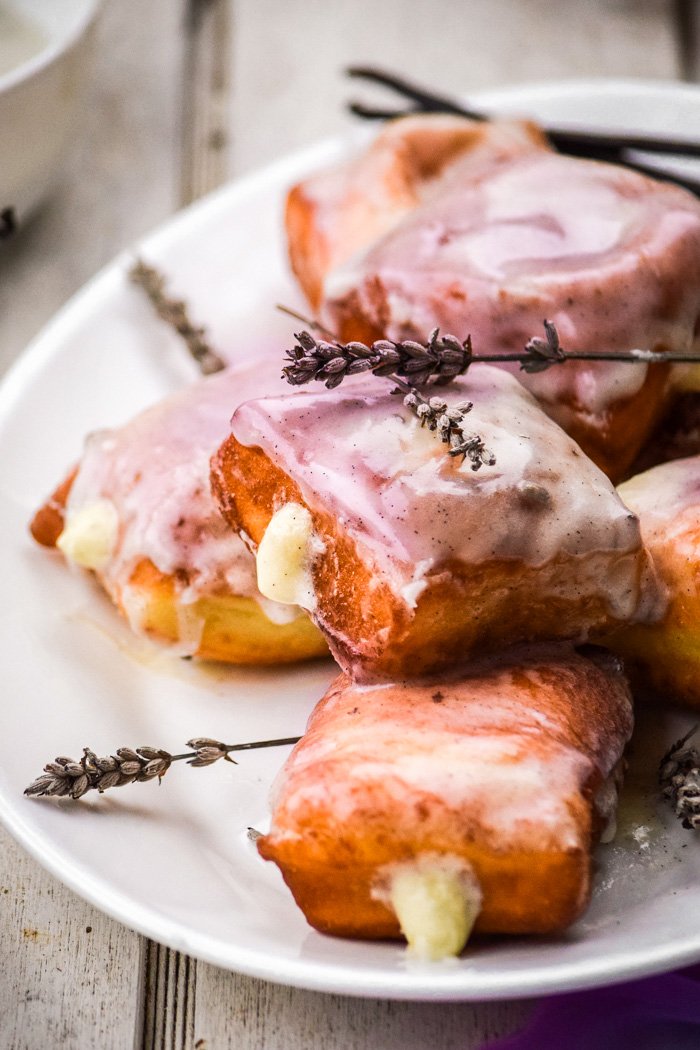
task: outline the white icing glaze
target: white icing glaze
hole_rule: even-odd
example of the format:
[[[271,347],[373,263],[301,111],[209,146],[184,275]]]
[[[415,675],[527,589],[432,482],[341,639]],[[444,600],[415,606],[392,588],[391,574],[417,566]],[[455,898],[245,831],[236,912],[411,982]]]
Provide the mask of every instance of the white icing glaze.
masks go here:
[[[492,559],[515,558],[539,567],[562,553],[588,560],[594,592],[606,591],[617,612],[629,616],[638,598],[633,562],[640,547],[639,523],[619,499],[608,479],[581,452],[577,445],[541,411],[534,399],[508,373],[486,366],[473,366],[466,377],[439,391],[452,404],[468,398],[475,405],[467,418],[467,430],[480,435],[497,462],[474,473],[469,462],[450,458],[436,434],[429,431],[376,379],[355,381],[350,387],[248,402],[236,411],[232,423],[233,433],[242,444],[260,446],[299,486],[307,506],[327,511],[338,518],[410,607],[415,606],[427,574],[450,558],[477,565]],[[611,587],[600,576],[612,572],[611,553],[619,557],[619,577]]]
[[[107,501],[115,508],[118,527],[112,554],[99,568],[102,582],[114,599],[121,602],[133,628],[138,631],[143,617],[143,605],[129,589],[129,580],[137,563],[148,558],[164,575],[175,575],[181,605],[185,606],[206,595],[226,593],[261,600],[256,584],[254,559],[240,538],[225,524],[211,495],[209,481],[209,459],[227,433],[230,416],[242,399],[288,389],[280,376],[279,358],[269,358],[243,368],[233,368],[195,384],[147,410],[121,428],[96,432],[87,439],[83,456],[65,508],[68,523],[91,506]],[[198,638],[202,626],[182,611],[182,625],[189,639]],[[279,622],[280,607],[263,600],[260,605],[274,622]]]
[[[635,348],[689,350],[693,344],[695,324],[700,312],[700,203],[688,193],[612,165],[566,157],[543,150],[531,150],[483,172],[470,168],[468,156],[454,163],[433,194],[368,248],[329,274],[326,280],[324,318],[332,329],[344,312],[354,313],[353,295],[365,317],[373,319],[388,338],[425,337],[435,325],[462,338],[471,333],[476,351],[520,350],[531,336],[540,334],[544,316],[555,322],[566,349],[598,351]],[[606,409],[615,402],[635,395],[645,380],[647,364],[576,363],[535,375],[519,374],[519,378],[546,403],[553,416],[566,424],[572,412],[603,422]]]
[[[497,739],[479,735],[446,739],[444,732],[432,730],[426,720],[421,722],[421,740],[413,739],[408,747],[402,733],[372,726],[373,746],[370,750],[372,757],[380,751],[392,756],[390,763],[374,757],[361,758],[368,731],[366,726],[352,732],[343,728],[337,740],[324,742],[328,747],[312,745],[307,756],[309,762],[321,762],[327,753],[335,758],[342,752],[353,753],[352,781],[356,784],[383,782],[387,797],[400,807],[406,783],[418,785],[456,808],[466,798],[489,800],[480,821],[487,833],[494,836],[523,835],[534,819],[547,838],[548,847],[575,848],[579,843],[577,823],[568,803],[568,797],[575,790],[587,771],[587,764],[572,750],[546,751],[536,756],[528,755],[519,734],[502,732]],[[303,788],[299,787],[287,808],[292,817],[297,807],[302,811],[331,792],[335,816],[340,823],[350,819],[358,803],[352,785],[344,784],[337,792],[328,782],[309,778]],[[552,782],[557,782],[558,791],[552,791]]]

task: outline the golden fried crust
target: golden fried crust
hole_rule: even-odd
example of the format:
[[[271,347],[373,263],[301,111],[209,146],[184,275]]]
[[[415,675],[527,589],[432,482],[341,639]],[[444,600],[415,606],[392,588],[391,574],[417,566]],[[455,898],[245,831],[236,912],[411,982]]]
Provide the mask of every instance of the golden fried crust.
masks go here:
[[[69,493],[77,473],[78,468],[76,466],[58,486],[47,501],[35,514],[30,525],[30,531],[34,539],[40,544],[47,547],[54,547],[64,527],[64,512]]]
[[[567,428],[568,432],[597,466],[601,468],[614,483],[618,483],[627,473],[643,446],[649,435],[659,423],[668,408],[671,370],[669,365],[655,364],[649,366],[645,381],[634,397],[618,400],[610,405],[604,426],[596,425],[588,421],[583,411],[575,416]]]
[[[634,625],[619,629],[605,641],[624,657],[634,681],[644,688],[655,690],[668,702],[685,704],[700,710],[700,507],[692,514],[683,514],[663,532],[645,532],[645,540],[668,600],[663,617],[655,623]],[[644,527],[644,516],[640,515]]]
[[[584,639],[592,625],[599,633],[615,625],[603,592],[582,594],[576,584],[564,588],[559,581],[578,581],[582,559],[562,553],[544,566],[530,566],[517,559],[492,560],[476,565],[451,560],[441,563],[429,576],[415,608],[411,610],[382,577],[372,575],[371,562],[333,517],[323,511],[308,507],[324,549],[314,562],[312,575],[319,606],[313,615],[342,666],[361,678],[402,679],[432,673],[481,652],[494,652],[514,643],[542,639]],[[231,435],[212,459],[212,490],[228,523],[259,543],[275,510],[288,501],[306,505],[298,486],[257,447],[242,445]],[[601,558],[599,573],[610,573],[613,564],[606,555],[586,555],[587,572],[594,570],[596,558]],[[638,574],[642,574],[644,562],[639,558]]]
[[[671,461],[700,454],[700,390],[683,389],[677,394],[651,437],[642,448],[629,470],[629,477],[641,474],[653,467]],[[693,378],[696,383],[700,383],[700,369],[693,369]]]
[[[631,732],[631,700],[621,673],[549,646],[475,665],[465,679],[411,685],[360,688],[341,675],[311,716],[307,733],[289,758],[279,782],[270,833],[257,841],[260,855],[275,862],[308,921],[320,931],[345,936],[376,938],[400,936],[397,919],[377,892],[392,864],[409,862],[426,854],[456,858],[472,866],[484,899],[476,929],[492,933],[550,933],[562,931],[580,915],[590,895],[591,853],[604,821],[594,802],[602,785],[615,782],[623,748]]]
[[[272,623],[254,599],[225,593],[208,595],[184,606],[179,600],[175,577],[161,573],[147,558],[136,566],[129,582],[130,602],[140,596],[142,608],[141,629],[156,640],[174,644],[182,640],[182,617],[186,617],[199,639],[194,655],[199,659],[225,662],[240,665],[261,665],[293,663],[327,654],[327,647],[322,635],[304,614],[286,625]],[[128,611],[118,602],[121,611],[126,615]]]

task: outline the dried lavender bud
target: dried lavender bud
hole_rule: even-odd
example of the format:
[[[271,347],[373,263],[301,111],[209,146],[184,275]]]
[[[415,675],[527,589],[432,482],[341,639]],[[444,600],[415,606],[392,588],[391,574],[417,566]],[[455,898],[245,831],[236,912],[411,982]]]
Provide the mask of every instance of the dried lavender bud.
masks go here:
[[[189,741],[190,752],[174,755],[162,749],[146,746],[134,749],[121,747],[112,755],[99,757],[89,748],[84,748],[82,760],[78,761],[66,756],[60,756],[45,765],[43,773],[26,788],[24,794],[31,797],[70,797],[77,800],[90,790],[104,791],[135,782],[160,781],[173,763],[184,760],[194,767],[204,767],[221,759],[234,763],[229,752],[295,744],[300,738],[296,737],[229,745],[211,738],[201,737]]]
[[[495,457],[485,446],[483,440],[477,435],[465,435],[463,427],[464,419],[474,406],[471,402],[463,401],[451,406],[440,398],[432,397],[427,401],[416,388],[411,388],[404,397],[403,402],[420,421],[422,426],[427,426],[432,431],[437,431],[443,443],[448,445],[448,456],[470,460],[472,470],[477,471],[484,465],[495,465]]]
[[[446,383],[467,370],[473,358],[470,337],[463,342],[450,335],[441,337],[436,327],[425,344],[412,340],[397,342],[385,339],[375,341],[371,346],[355,341],[344,344],[316,338],[307,330],[295,334],[296,343],[286,354],[287,365],[283,368],[283,374],[292,385],[301,385],[314,381],[322,381],[330,389],[340,384],[346,376],[368,371],[380,376],[394,375],[411,380],[412,385],[423,385],[429,382],[439,385]]]
[[[208,342],[204,327],[194,325],[189,317],[187,305],[184,301],[170,298],[165,291],[166,283],[164,276],[155,268],[138,259],[129,271],[129,280],[143,289],[161,320],[172,326],[185,342],[188,350],[204,375],[212,374],[222,370],[226,367],[225,363]]]
[[[545,331],[545,340],[535,336],[526,344],[525,351],[528,357],[521,362],[521,370],[531,374],[543,371],[556,363],[561,363],[566,360],[567,354],[561,347],[557,330],[552,322],[546,320],[543,322]]]
[[[686,829],[696,830],[700,828],[700,752],[694,746],[688,746],[688,742],[698,730],[697,725],[670,748],[662,758],[659,768],[659,780],[663,797],[670,801],[676,814]]]

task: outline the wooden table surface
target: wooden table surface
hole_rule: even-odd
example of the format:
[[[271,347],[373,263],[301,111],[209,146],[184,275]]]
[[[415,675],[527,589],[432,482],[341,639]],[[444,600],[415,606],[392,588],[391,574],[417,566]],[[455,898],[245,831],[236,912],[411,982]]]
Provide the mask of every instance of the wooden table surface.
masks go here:
[[[698,72],[694,0],[335,0],[107,0],[99,28],[91,96],[60,187],[17,237],[0,247],[0,368],[5,369],[55,311],[97,269],[183,205],[225,181],[349,124],[341,106],[350,91],[340,72],[353,61],[380,64],[449,92],[560,77],[631,76],[695,80]],[[219,970],[149,941],[102,915],[49,876],[3,832],[0,859],[0,1049],[29,1050],[44,1048],[165,1050],[283,1048],[442,1050],[469,1050],[520,1026],[532,1003],[420,1004],[344,998],[282,987]]]

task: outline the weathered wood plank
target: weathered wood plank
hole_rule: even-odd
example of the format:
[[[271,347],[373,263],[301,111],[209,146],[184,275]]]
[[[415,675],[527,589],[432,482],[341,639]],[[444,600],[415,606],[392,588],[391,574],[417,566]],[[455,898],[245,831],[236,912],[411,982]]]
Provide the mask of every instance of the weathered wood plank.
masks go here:
[[[160,0],[144,5],[135,0],[108,0],[99,29],[91,96],[61,181],[52,197],[14,239],[0,244],[0,371],[5,368],[62,303],[114,254],[171,213],[179,204],[180,157],[179,140],[182,3]],[[69,892],[3,835],[0,853],[0,905],[4,911],[0,947],[0,1046],[21,1050],[53,1045],[68,1050],[97,1046],[110,1050],[124,1050],[140,1037],[140,980],[143,949],[141,937],[103,916]]]
[[[63,1050],[80,1050],[98,1046],[107,1050],[123,1050],[133,1045],[138,1025],[138,993],[142,951],[139,937],[75,896],[25,854],[4,832],[0,832],[0,970],[0,1046],[14,1050],[35,1050],[39,1047],[59,1047]]]
[[[226,181],[228,165],[227,117],[230,88],[230,10],[227,3],[196,0],[190,0],[185,33],[185,61],[182,79],[182,138],[180,204],[184,206]]]
[[[676,77],[679,70],[674,5],[665,0],[522,0],[438,0],[413,0],[409,12],[403,0],[357,0],[353,3],[327,3],[322,0],[240,0],[234,4],[234,36],[232,58],[232,101],[230,123],[232,173],[248,171],[302,145],[352,125],[353,118],[343,115],[343,103],[352,95],[363,95],[363,89],[342,77],[342,70],[350,64],[374,63],[447,91],[464,92],[501,84],[569,77],[610,76]]]
[[[237,1050],[258,1050],[262,1047],[308,1050],[321,1047],[325,1050],[366,1050],[371,1047],[386,1050],[424,1050],[433,1046],[443,1050],[467,1050],[481,1046],[485,1040],[509,1033],[521,1025],[531,1008],[528,1002],[471,1004],[438,1004],[363,1000],[291,989],[224,972],[200,963],[197,968],[197,994],[195,1020],[195,1042],[184,1046],[192,1050],[199,1039],[207,1050],[231,1047]]]
[[[700,14],[696,0],[675,0],[675,6],[677,22],[677,35],[680,64],[680,75],[686,80],[693,82],[700,82]]]
[[[147,940],[144,961],[144,984],[143,1023],[139,1050],[164,1050],[168,1048],[192,1047],[195,1042],[195,1007],[197,962],[189,957]]]

